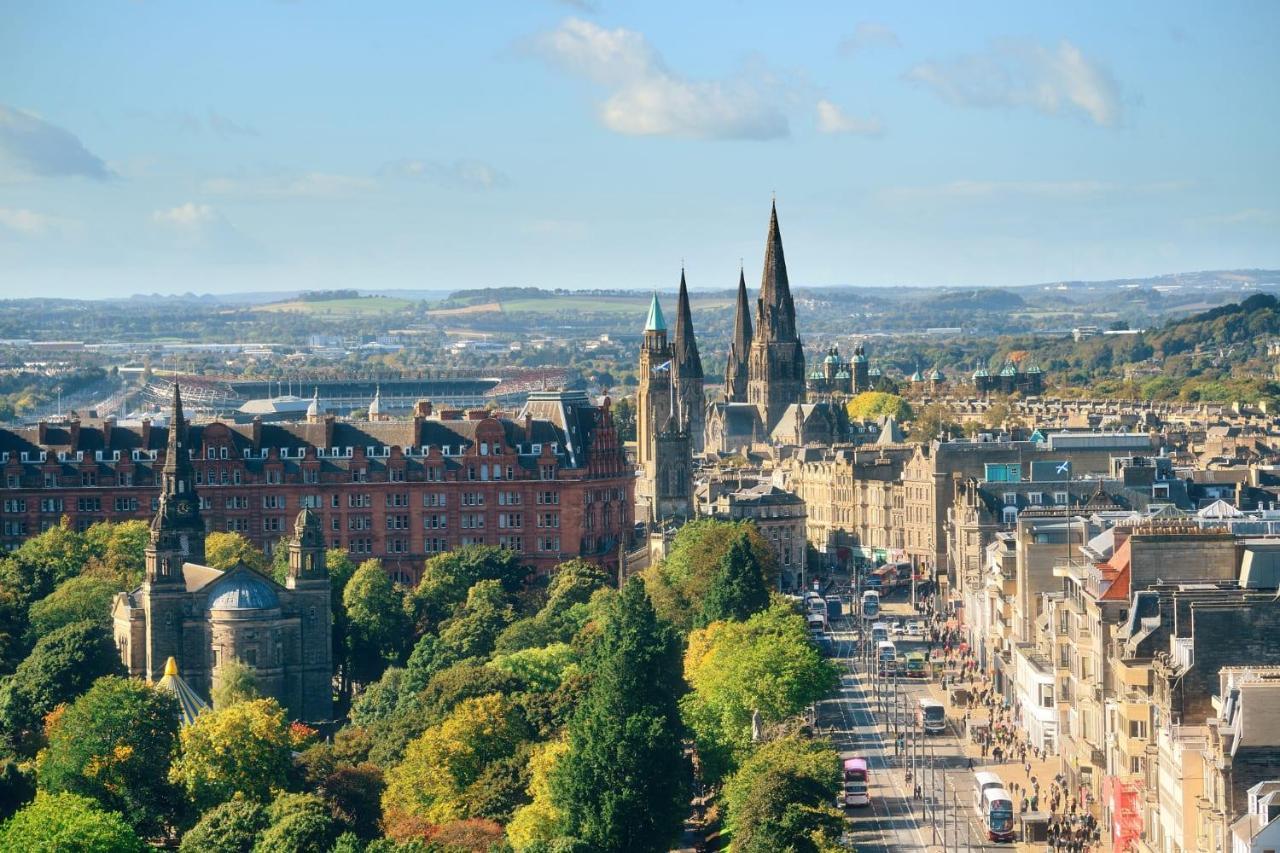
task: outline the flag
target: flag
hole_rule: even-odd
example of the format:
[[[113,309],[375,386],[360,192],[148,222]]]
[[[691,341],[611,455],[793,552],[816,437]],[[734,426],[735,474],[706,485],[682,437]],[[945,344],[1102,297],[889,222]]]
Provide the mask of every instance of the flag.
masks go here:
[[[654,372],[659,372],[671,369],[672,362],[673,361],[669,360],[664,363],[653,368]]]

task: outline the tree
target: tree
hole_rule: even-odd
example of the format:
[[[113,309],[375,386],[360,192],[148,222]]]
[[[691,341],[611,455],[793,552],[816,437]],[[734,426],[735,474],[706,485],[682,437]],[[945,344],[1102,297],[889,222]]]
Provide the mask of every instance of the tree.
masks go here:
[[[259,835],[268,824],[265,808],[257,802],[236,798],[205,811],[198,822],[183,836],[180,848],[181,853],[251,853]]]
[[[681,702],[685,718],[697,744],[705,778],[714,783],[725,776],[751,751],[751,715],[757,710],[765,723],[780,722],[827,695],[838,682],[836,668],[819,653],[810,640],[805,620],[785,604],[778,604],[742,622],[717,622],[690,635],[684,663],[685,676],[693,690]]]
[[[782,849],[799,853],[821,853],[832,848],[843,827],[843,815],[829,804],[835,794],[835,789],[812,777],[785,770],[770,770],[759,775],[747,791],[735,817],[734,849],[749,853],[773,853]]]
[[[410,815],[437,824],[473,816],[466,813],[463,801],[468,788],[479,780],[489,764],[511,756],[528,734],[527,727],[508,698],[494,694],[462,702],[440,723],[429,728],[409,744],[403,761],[388,772],[383,808],[386,815]]]
[[[349,622],[343,601],[346,587],[357,568],[346,551],[342,549],[332,549],[326,552],[326,568],[329,574],[333,622],[331,635],[333,651],[332,656],[337,672],[341,695],[349,698],[351,685],[349,649]]]
[[[37,639],[73,622],[88,621],[108,625],[111,618],[111,602],[119,588],[118,584],[107,578],[94,575],[83,575],[65,580],[48,596],[32,604],[29,613],[29,625],[33,639]]]
[[[388,664],[396,662],[400,657],[409,628],[404,611],[403,593],[390,579],[379,560],[373,559],[362,563],[345,587],[343,601],[348,620],[352,677],[356,682],[367,683],[377,679]]]
[[[286,787],[292,763],[289,730],[284,712],[274,699],[258,699],[235,704],[223,709],[204,713],[181,731],[181,753],[171,771],[171,779],[181,785],[197,808],[202,810],[227,801],[238,793],[249,799],[264,802],[269,799],[272,789]]]
[[[168,772],[178,740],[179,711],[175,698],[140,681],[115,676],[100,679],[66,709],[50,727],[48,747],[41,753],[38,776],[40,789],[52,793],[67,792],[91,797],[108,810],[119,812],[143,836],[155,836],[174,823],[181,809],[181,794],[168,780]]]
[[[256,668],[233,657],[220,666],[218,672],[219,684],[211,691],[214,709],[221,709],[242,702],[257,699],[261,696]]]
[[[0,823],[7,819],[20,808],[30,802],[36,792],[35,773],[24,768],[15,761],[7,759],[0,759]]]
[[[329,850],[338,834],[338,828],[323,800],[314,794],[296,793],[281,793],[266,809],[268,826],[259,836],[254,848],[257,853],[316,853]]]
[[[839,756],[828,741],[804,739],[793,735],[761,745],[726,782],[722,794],[726,814],[725,827],[738,843],[775,836],[777,831],[765,827],[766,823],[789,828],[774,849],[814,850],[809,835],[812,831],[830,827],[828,808],[840,788]],[[790,795],[796,798],[779,810],[771,807],[777,803],[768,792],[777,790],[774,780],[781,777],[801,780]],[[802,807],[806,812],[785,816],[782,812],[791,804]],[[839,827],[839,815],[837,811],[835,827]]]
[[[381,798],[387,786],[381,768],[369,763],[353,764],[343,762],[337,765],[334,770],[325,777],[319,787],[318,792],[328,805],[332,816],[361,839],[370,840],[378,837],[381,814]]]
[[[951,412],[938,404],[931,404],[924,407],[912,422],[910,432],[912,440],[927,443],[939,438],[945,433],[956,433],[960,429]]]
[[[756,525],[752,521],[730,522],[705,519],[684,524],[677,533],[666,558],[641,574],[657,615],[683,632],[691,629],[701,613],[702,602],[719,568],[720,561],[741,533],[745,532],[750,542],[752,551],[763,572],[767,586],[772,588],[776,582],[778,570],[776,557]]]
[[[769,593],[765,583],[763,572],[752,550],[749,538],[745,532],[740,532],[721,559],[716,573],[702,603],[701,624],[705,625],[715,621],[728,620],[742,621],[769,606]]]
[[[681,674],[679,638],[671,627],[659,620],[640,580],[634,579],[625,586],[609,611],[589,665],[591,685],[567,727],[569,749],[550,775],[554,803],[564,811],[567,832],[604,851],[666,851],[678,835],[688,808],[689,765],[683,754],[683,726],[677,705],[684,686]]]
[[[83,692],[100,676],[123,673],[123,668],[109,633],[102,625],[83,620],[55,630],[40,639],[31,653],[0,686],[0,730],[11,746],[21,751],[32,752],[44,717],[59,704],[71,701]]]
[[[492,652],[499,633],[515,620],[515,612],[508,595],[498,580],[483,580],[474,584],[468,592],[466,601],[454,617],[441,625],[435,658],[445,665],[473,657],[486,657]]]
[[[3,560],[3,567],[0,571],[0,585],[10,587],[26,605],[49,594],[61,582],[79,574],[93,555],[87,546],[83,535],[71,528],[65,516],[62,523],[26,540],[19,548]]]
[[[214,532],[207,535],[205,545],[205,563],[211,567],[225,571],[241,563],[260,573],[268,573],[268,566],[265,554],[239,532]]]
[[[81,853],[142,853],[146,847],[122,817],[117,813],[103,810],[91,799],[71,793],[51,794],[40,792],[32,803],[19,811],[0,828],[0,849],[30,853],[59,853],[66,850]]]
[[[538,842],[549,842],[561,834],[565,820],[564,813],[553,801],[550,778],[557,763],[568,750],[568,743],[562,739],[543,743],[534,748],[529,759],[529,770],[530,780],[528,792],[532,802],[517,809],[507,825],[507,839],[516,850],[523,851]]]
[[[857,395],[846,404],[847,415],[853,420],[877,420],[891,415],[895,420],[902,421],[910,420],[912,413],[910,405],[900,396],[882,391],[867,391]]]
[[[434,631],[440,623],[452,616],[457,608],[465,602],[469,591],[475,583],[486,580],[497,580],[506,592],[515,593],[522,587],[529,573],[527,568],[520,563],[518,554],[509,549],[492,546],[465,546],[427,560],[421,579],[409,597],[408,605],[413,615],[415,634],[420,635]]]
[[[84,534],[86,545],[93,555],[95,563],[87,572],[107,577],[117,584],[117,588],[131,588],[141,580],[145,561],[145,549],[150,541],[150,530],[147,521],[134,520],[115,523],[101,522],[91,525]]]

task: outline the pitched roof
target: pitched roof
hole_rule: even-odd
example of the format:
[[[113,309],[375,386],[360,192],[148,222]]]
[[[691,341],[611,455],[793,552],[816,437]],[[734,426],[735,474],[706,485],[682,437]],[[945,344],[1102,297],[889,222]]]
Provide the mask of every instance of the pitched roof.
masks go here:
[[[661,309],[656,292],[655,292],[652,297],[644,331],[666,331],[667,327]]]

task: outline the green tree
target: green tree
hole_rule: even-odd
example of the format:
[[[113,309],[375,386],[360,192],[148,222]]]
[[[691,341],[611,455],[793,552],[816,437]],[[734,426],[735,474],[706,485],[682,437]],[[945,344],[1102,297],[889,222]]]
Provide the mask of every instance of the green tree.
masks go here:
[[[681,702],[686,721],[694,735],[706,779],[714,782],[722,779],[751,751],[751,713],[758,710],[764,723],[782,722],[828,694],[839,683],[835,667],[820,654],[810,639],[805,621],[786,604],[778,604],[742,622],[717,622],[690,635],[684,662],[684,673],[692,690]]]
[[[379,826],[381,818],[381,799],[386,787],[384,775],[380,768],[370,763],[353,764],[342,762],[326,775],[318,789],[319,795],[324,799],[335,819],[348,829],[364,840],[372,840],[380,835]]]
[[[670,552],[665,559],[649,568],[642,574],[647,590],[657,614],[683,632],[692,628],[701,613],[703,600],[719,568],[720,561],[742,532],[748,536],[753,554],[763,573],[768,587],[773,588],[777,581],[778,567],[775,555],[755,524],[750,521],[732,522],[704,519],[683,525],[675,536]]]
[[[404,611],[403,593],[390,579],[379,560],[373,559],[362,563],[346,586],[343,600],[349,627],[351,671],[353,680],[364,684],[376,680],[388,664],[396,662],[400,657],[409,630]]]
[[[242,702],[260,698],[261,694],[256,668],[234,657],[229,659],[218,668],[219,683],[212,691],[213,708],[220,709]]]
[[[677,703],[685,686],[681,674],[679,637],[671,627],[659,620],[641,582],[635,578],[626,585],[611,607],[590,662],[591,686],[567,726],[569,749],[550,776],[554,803],[564,811],[567,832],[604,851],[667,851],[677,836],[688,810],[689,767],[682,750],[683,727]]]
[[[335,664],[341,695],[349,698],[351,684],[349,646],[349,622],[343,601],[346,587],[358,568],[344,549],[332,549],[326,552],[326,568],[329,574],[333,620],[331,636],[333,649],[332,658]]]
[[[71,793],[48,794],[41,791],[32,803],[19,811],[0,827],[0,849],[25,853],[62,853],[69,850],[78,853],[142,853],[146,847],[125,820],[117,813],[103,810],[91,799]]]
[[[472,586],[482,580],[498,580],[505,591],[514,594],[522,587],[528,575],[528,569],[520,563],[518,554],[509,549],[492,546],[465,546],[427,560],[420,582],[409,597],[408,605],[412,614],[416,635],[433,632],[439,624],[453,615],[456,609],[464,603]]]
[[[944,432],[953,435],[961,431],[952,413],[939,404],[931,404],[924,407],[913,420],[911,424],[910,436],[913,441],[924,442],[931,442],[943,436]]]
[[[778,814],[762,814],[760,808],[767,799],[760,796],[761,789],[770,786],[769,777],[787,776],[805,780],[806,796],[795,803],[815,811],[827,809],[840,788],[839,755],[827,740],[811,740],[793,735],[760,745],[725,783],[722,794],[725,811],[725,828],[736,840],[754,831],[749,822],[763,818],[777,820]],[[795,849],[811,849],[802,838],[788,838],[778,849],[789,849],[789,845],[800,845]],[[822,815],[816,815],[817,821],[811,828],[822,826]]]
[[[912,411],[910,405],[900,396],[880,391],[867,391],[857,395],[845,405],[849,418],[855,420],[876,420],[890,415],[900,422],[911,419]]]
[[[799,853],[822,853],[833,848],[844,824],[843,815],[830,805],[836,791],[812,777],[784,770],[769,770],[759,775],[746,792],[735,818],[734,849],[746,853],[772,853],[783,850]]]
[[[274,699],[258,699],[235,704],[223,709],[204,713],[181,731],[181,754],[172,767],[170,778],[181,785],[194,805],[201,810],[229,800],[237,794],[262,803],[269,799],[272,789],[286,787],[292,763],[288,723],[283,710]]]
[[[7,758],[0,760],[0,823],[7,819],[20,808],[29,803],[36,793],[36,782],[34,772],[25,768],[15,761]]]
[[[0,562],[0,586],[10,587],[26,605],[49,594],[60,583],[79,574],[93,556],[86,543],[84,536],[71,528],[65,516],[62,523],[28,539],[15,551]]]
[[[240,798],[236,798],[205,811],[198,822],[183,836],[180,848],[181,853],[251,853],[259,835],[268,825],[266,810],[260,803]]]
[[[720,561],[718,569],[702,602],[701,625],[724,620],[742,621],[769,606],[769,594],[761,567],[755,557],[748,535],[744,532],[740,532]]]
[[[69,702],[82,693],[100,676],[124,673],[118,653],[107,630],[101,624],[85,621],[64,626],[41,638],[31,653],[18,667],[14,674],[0,683],[0,730],[12,748],[28,753],[32,751],[40,734],[43,718],[59,704]]]
[[[205,546],[205,562],[211,567],[225,571],[241,563],[260,573],[269,573],[267,560],[263,552],[239,532],[214,532],[207,535]]]
[[[540,744],[532,750],[529,759],[529,803],[517,809],[507,825],[507,839],[517,851],[526,851],[536,843],[552,841],[562,833],[565,821],[564,812],[554,803],[551,785],[551,775],[556,765],[568,750],[568,744],[563,740],[554,740]]]
[[[108,577],[121,588],[129,589],[141,581],[145,560],[145,550],[150,540],[149,524],[141,520],[118,522],[101,522],[91,525],[84,534],[85,541],[95,560],[94,573]]]
[[[38,777],[40,788],[51,793],[67,792],[91,797],[108,810],[119,812],[142,836],[154,836],[175,823],[183,805],[180,792],[168,781],[168,773],[178,740],[178,705],[173,697],[142,682],[117,676],[99,679],[88,691],[70,704],[51,727],[48,746],[41,754]]]
[[[323,800],[316,795],[303,793],[281,793],[268,807],[266,811],[268,826],[258,837],[254,850],[258,853],[327,853],[338,835],[338,827]]]
[[[389,818],[417,817],[436,824],[474,816],[465,809],[469,789],[478,781],[489,764],[510,757],[529,734],[527,727],[510,699],[494,694],[464,701],[442,722],[429,728],[409,744],[403,761],[388,772],[382,808]]]
[[[32,604],[29,613],[30,629],[33,639],[37,639],[74,622],[86,621],[95,622],[107,626],[111,619],[111,602],[119,588],[118,584],[107,578],[96,575],[82,575],[65,580],[48,596]]]

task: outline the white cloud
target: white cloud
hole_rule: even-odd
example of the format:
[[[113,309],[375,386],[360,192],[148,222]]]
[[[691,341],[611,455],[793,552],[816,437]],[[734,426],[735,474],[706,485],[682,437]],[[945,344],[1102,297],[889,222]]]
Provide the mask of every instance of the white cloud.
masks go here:
[[[58,225],[63,223],[60,219],[26,209],[0,208],[0,226],[11,231],[30,236],[39,236],[48,232]]]
[[[603,87],[608,94],[598,107],[600,121],[611,131],[629,135],[658,135],[713,139],[770,139],[788,136],[789,127],[784,108],[792,93],[775,76],[761,69],[744,70],[724,80],[690,80],[670,70],[642,33],[622,28],[607,30],[590,22],[570,17],[555,30],[536,37],[532,43],[533,50],[552,65]]]
[[[326,200],[346,198],[373,189],[375,182],[367,177],[316,172],[295,175],[285,174],[244,177],[218,177],[205,180],[200,186],[205,193],[223,196],[257,200]]]
[[[16,163],[19,168],[32,175],[42,177],[81,176],[104,180],[112,176],[104,161],[89,151],[75,135],[30,113],[0,104],[0,152]]]
[[[822,98],[816,105],[818,130],[825,134],[847,134],[871,136],[880,136],[883,132],[882,122],[875,118],[860,118],[847,115],[835,104]]]
[[[873,47],[889,47],[896,48],[901,46],[901,42],[895,31],[886,25],[870,21],[863,21],[856,25],[853,33],[840,41],[839,50],[846,55],[851,55]]]
[[[154,211],[152,218],[155,222],[187,229],[195,229],[217,220],[219,214],[209,205],[188,202],[173,208]]]
[[[187,202],[175,207],[153,211],[152,220],[170,248],[188,257],[198,257],[210,262],[244,262],[261,260],[264,256],[261,248],[237,229],[223,214],[211,205],[193,202]]]
[[[403,159],[385,164],[379,173],[385,176],[424,179],[448,188],[483,191],[505,187],[511,182],[506,174],[479,160],[460,159],[449,162],[417,159]]]
[[[984,53],[962,56],[948,61],[922,63],[909,70],[905,78],[929,88],[945,100],[961,106],[987,108],[999,107],[1032,109],[1047,115],[1075,113],[1102,127],[1115,127],[1122,121],[1122,105],[1119,85],[1104,66],[1084,55],[1078,47],[1065,39],[1053,48],[1027,39],[995,41]]]

